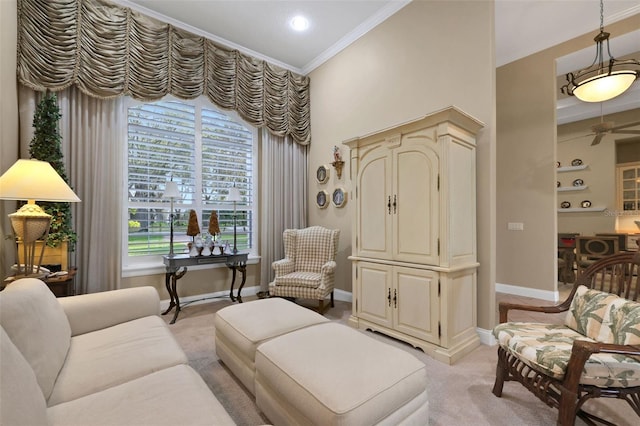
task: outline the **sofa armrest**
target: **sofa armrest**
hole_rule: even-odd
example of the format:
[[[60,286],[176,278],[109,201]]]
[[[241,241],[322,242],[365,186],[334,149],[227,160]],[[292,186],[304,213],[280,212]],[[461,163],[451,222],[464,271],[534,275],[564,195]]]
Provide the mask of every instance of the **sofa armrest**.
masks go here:
[[[143,317],[160,314],[160,302],[158,293],[154,287],[146,286],[73,296],[64,298],[58,298],[67,316],[71,329],[72,336],[98,330]]]

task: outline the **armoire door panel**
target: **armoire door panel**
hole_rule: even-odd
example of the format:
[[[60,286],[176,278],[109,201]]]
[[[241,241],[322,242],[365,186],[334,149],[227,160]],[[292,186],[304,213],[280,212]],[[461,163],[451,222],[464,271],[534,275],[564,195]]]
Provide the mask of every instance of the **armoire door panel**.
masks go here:
[[[398,297],[394,304],[394,317],[395,329],[401,332],[431,343],[439,343],[438,324],[440,314],[438,292],[438,274],[432,271],[409,268],[396,267],[394,271],[395,285],[393,297]]]
[[[358,288],[359,286],[358,313],[359,317],[386,327],[392,327],[392,311],[393,307],[391,303],[391,276],[389,268],[384,265],[365,263],[358,263]]]
[[[411,143],[404,144],[394,151],[394,169],[393,192],[397,200],[397,207],[393,230],[394,252],[394,258],[398,260],[437,265],[438,261],[437,245],[439,229],[439,209],[437,185],[438,173],[438,159],[436,154],[433,150]]]
[[[384,258],[389,256],[392,248],[389,236],[391,231],[390,216],[387,205],[389,204],[387,177],[390,173],[389,159],[386,152],[373,152],[366,159],[358,176],[357,197],[359,217],[358,224],[359,228],[358,253],[362,256],[378,258]]]

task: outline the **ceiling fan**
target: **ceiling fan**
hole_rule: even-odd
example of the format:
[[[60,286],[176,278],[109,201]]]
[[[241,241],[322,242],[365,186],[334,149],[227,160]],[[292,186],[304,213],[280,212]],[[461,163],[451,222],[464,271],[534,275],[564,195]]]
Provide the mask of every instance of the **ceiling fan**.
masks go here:
[[[640,135],[640,130],[624,130],[630,127],[640,125],[640,121],[633,122],[617,125],[612,121],[602,121],[599,123],[591,126],[591,133],[564,140],[561,142],[564,142],[588,136],[595,136],[591,144],[592,146],[600,143],[603,137],[607,134],[627,134]]]

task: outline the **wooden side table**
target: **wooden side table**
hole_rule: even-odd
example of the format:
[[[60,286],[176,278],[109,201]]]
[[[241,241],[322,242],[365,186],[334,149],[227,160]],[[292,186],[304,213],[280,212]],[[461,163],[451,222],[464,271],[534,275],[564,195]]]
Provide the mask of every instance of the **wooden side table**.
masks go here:
[[[75,295],[75,290],[74,279],[78,268],[70,267],[67,275],[58,276],[42,279],[54,294],[57,297],[63,297]],[[2,289],[11,283],[15,278],[13,275],[5,279],[2,283]]]

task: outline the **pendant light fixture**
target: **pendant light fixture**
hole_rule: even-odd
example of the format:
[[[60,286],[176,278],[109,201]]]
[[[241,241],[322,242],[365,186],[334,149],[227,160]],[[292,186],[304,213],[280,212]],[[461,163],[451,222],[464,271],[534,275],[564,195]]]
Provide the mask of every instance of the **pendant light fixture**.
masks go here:
[[[600,0],[600,33],[593,39],[596,43],[596,57],[590,66],[575,73],[569,72],[566,76],[567,83],[561,89],[562,93],[574,96],[585,102],[601,102],[609,100],[625,92],[640,75],[640,62],[634,59],[622,60],[617,60],[612,56],[609,46],[609,33],[604,31],[603,16],[603,0]],[[604,43],[609,58],[605,63],[604,52]]]

